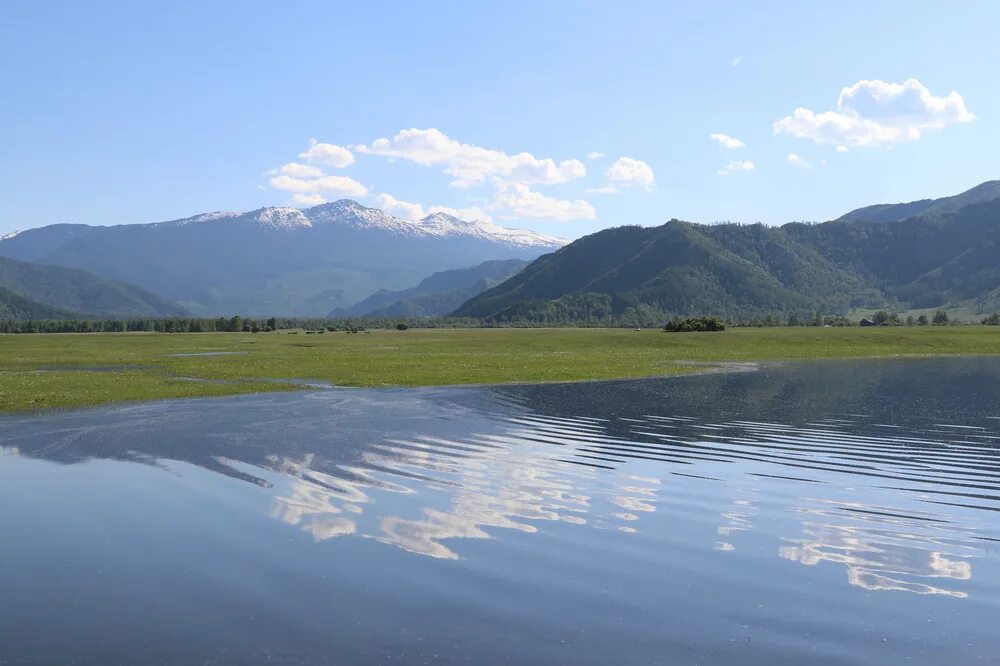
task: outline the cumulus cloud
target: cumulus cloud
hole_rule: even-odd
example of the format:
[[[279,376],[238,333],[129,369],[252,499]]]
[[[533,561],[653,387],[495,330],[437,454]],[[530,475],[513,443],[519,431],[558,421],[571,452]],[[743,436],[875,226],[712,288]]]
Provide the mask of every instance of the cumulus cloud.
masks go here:
[[[381,193],[375,198],[375,202],[378,207],[394,215],[407,219],[415,220],[424,218],[429,214],[441,213],[453,216],[463,220],[492,222],[491,216],[481,208],[477,206],[457,208],[439,205],[432,206],[426,209],[420,204],[400,200],[387,193]]]
[[[717,172],[720,175],[727,175],[732,172],[737,171],[751,171],[755,169],[755,166],[753,162],[749,160],[735,160],[729,162],[727,166]]]
[[[711,139],[717,142],[726,148],[731,149],[736,149],[745,147],[745,143],[739,139],[723,133],[714,133],[710,135]]]
[[[354,146],[358,152],[408,160],[424,166],[444,166],[444,172],[454,177],[451,184],[456,187],[470,187],[481,184],[488,178],[501,177],[507,182],[526,184],[561,184],[586,175],[586,169],[583,163],[575,159],[567,160],[557,163],[551,158],[540,159],[526,152],[510,155],[505,152],[462,143],[434,128],[420,129],[413,128],[399,131],[393,138],[378,138],[369,146]]]
[[[842,145],[838,145],[835,149],[837,153],[847,153],[850,151],[849,150],[846,146]]]
[[[830,144],[854,147],[874,147],[917,140],[925,130],[943,128],[953,124],[973,122],[977,117],[969,111],[962,96],[954,91],[943,97],[935,96],[919,80],[911,78],[899,84],[877,80],[863,80],[842,89],[834,111],[817,112],[800,106],[792,114],[776,121],[773,126],[775,134],[787,134],[796,138],[808,139],[818,144]]]
[[[327,202],[326,198],[319,194],[299,193],[292,194],[292,203],[297,206],[309,207],[322,204]]]
[[[398,217],[415,220],[421,219],[427,215],[421,204],[408,202],[400,200],[386,193],[381,193],[375,199],[376,205],[380,208]]]
[[[524,218],[562,220],[596,219],[596,211],[590,203],[584,200],[563,200],[549,197],[531,189],[527,184],[519,183],[498,182],[496,195],[488,207],[503,219]]]
[[[355,159],[353,153],[347,148],[327,143],[322,143],[311,138],[309,149],[299,154],[298,157],[307,162],[325,164],[339,168],[344,168],[354,163]]]
[[[587,159],[591,160],[595,160],[605,158],[605,153],[594,151],[587,154]]]
[[[325,174],[317,167],[292,162],[282,166],[278,172],[283,175],[295,178],[306,178],[321,177]]]
[[[628,157],[619,157],[607,171],[606,176],[615,185],[626,187],[638,186],[649,188],[655,183],[655,177],[653,171],[649,165],[643,161]]]
[[[791,165],[797,168],[808,169],[812,166],[808,161],[799,155],[794,153],[790,153],[786,155],[786,162]]]
[[[345,176],[328,176],[312,179],[295,178],[287,175],[280,175],[270,178],[270,184],[273,188],[297,194],[302,194],[344,196],[364,196],[368,194],[368,189],[356,180]]]
[[[591,193],[610,194],[614,194],[619,193],[618,188],[613,185],[607,185],[600,187],[594,188],[590,188],[586,189],[586,192]]]

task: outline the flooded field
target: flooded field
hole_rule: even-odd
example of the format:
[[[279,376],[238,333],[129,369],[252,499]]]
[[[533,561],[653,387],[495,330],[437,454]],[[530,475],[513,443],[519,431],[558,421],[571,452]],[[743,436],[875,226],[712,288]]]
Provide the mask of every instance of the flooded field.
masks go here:
[[[761,370],[655,380],[464,388],[376,390],[348,389],[153,403],[0,418],[0,646],[9,663],[408,663],[989,664],[1000,652],[1000,359],[829,361],[765,367]]]

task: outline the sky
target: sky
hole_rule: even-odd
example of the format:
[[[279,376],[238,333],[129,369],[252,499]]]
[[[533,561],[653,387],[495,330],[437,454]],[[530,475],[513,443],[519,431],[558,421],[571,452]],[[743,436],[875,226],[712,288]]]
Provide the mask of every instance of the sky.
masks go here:
[[[624,224],[656,225],[670,220],[764,222],[831,219],[862,205],[947,196],[1000,176],[1000,88],[997,84],[999,2],[530,2],[175,2],[171,3],[5,1],[0,10],[0,234],[55,223],[118,224],[170,220],[210,211],[309,205],[348,197],[407,218],[443,211],[569,238]]]

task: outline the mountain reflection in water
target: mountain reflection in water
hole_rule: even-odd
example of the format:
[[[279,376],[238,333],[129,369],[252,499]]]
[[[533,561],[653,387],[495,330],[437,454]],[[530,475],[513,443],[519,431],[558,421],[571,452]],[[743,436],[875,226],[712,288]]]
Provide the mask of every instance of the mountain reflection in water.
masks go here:
[[[11,538],[45,542],[50,532],[28,526],[47,509],[14,499],[34,490],[22,484],[68,479],[63,470],[80,470],[72,482],[86,488],[85,472],[97,463],[125,465],[99,475],[107,492],[136,464],[161,471],[153,479],[193,479],[178,490],[197,498],[204,514],[255,511],[310,538],[279,545],[273,557],[294,558],[321,547],[332,572],[339,567],[379,590],[377,553],[336,546],[356,539],[405,554],[393,565],[448,580],[447,570],[429,569],[412,556],[453,562],[502,584],[534,580],[527,596],[594,593],[600,601],[580,622],[604,631],[608,649],[616,643],[614,630],[599,619],[609,611],[666,621],[681,603],[733,634],[722,644],[666,633],[641,639],[706,663],[727,663],[741,643],[732,637],[752,625],[758,633],[760,662],[801,658],[830,663],[932,663],[944,653],[960,664],[997,651],[1000,641],[982,614],[1000,607],[1000,568],[990,549],[1000,538],[1000,361],[992,359],[927,361],[828,362],[764,368],[760,372],[631,382],[413,390],[353,390],[148,404],[0,420],[0,500],[15,508],[0,525]],[[893,653],[867,652],[861,637],[860,617],[897,642]],[[930,646],[919,628],[895,627],[901,609],[948,630]],[[665,577],[660,594],[640,598],[606,586],[614,578],[624,588]],[[215,484],[245,483],[251,499],[223,504]],[[197,543],[175,543],[194,562],[213,557]],[[494,645],[495,654],[533,660],[543,654]],[[688,585],[733,594],[693,598],[677,586]],[[444,586],[439,599],[423,598],[427,610],[455,600]],[[569,661],[599,661],[600,651],[562,654]],[[164,521],[183,524],[194,517],[161,508]],[[15,627],[16,608],[0,609],[0,626]],[[0,570],[31,565],[8,553]],[[0,583],[29,594],[28,585],[0,576]],[[973,608],[930,606],[932,597]],[[831,603],[827,618],[815,608],[821,597]],[[326,656],[360,660],[361,651]],[[528,630],[506,615],[509,631]],[[622,649],[638,638],[621,632]],[[377,595],[357,603],[384,604]],[[192,474],[199,467],[218,480]],[[44,471],[25,465],[46,460]],[[398,654],[414,656],[407,642]],[[114,531],[114,514],[104,517]]]

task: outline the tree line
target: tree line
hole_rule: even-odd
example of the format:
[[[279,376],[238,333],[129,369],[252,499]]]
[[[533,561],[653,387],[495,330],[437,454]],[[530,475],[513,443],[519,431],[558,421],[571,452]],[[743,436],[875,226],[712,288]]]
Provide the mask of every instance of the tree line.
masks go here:
[[[712,330],[712,326],[741,327],[857,326],[860,322],[843,315],[826,315],[819,313],[807,316],[780,314],[740,318],[707,316],[682,319],[668,316],[654,308],[640,306],[615,316],[606,311],[600,316],[588,316],[575,319],[566,316],[544,317],[532,316],[479,319],[470,317],[424,317],[404,318],[394,317],[310,318],[256,318],[239,316],[211,318],[174,317],[170,318],[106,319],[66,319],[12,320],[0,321],[0,333],[88,333],[121,332],[194,333],[222,332],[268,333],[278,331],[336,332],[340,331],[355,332],[370,329],[392,329],[404,331],[410,328],[514,328],[559,327],[664,328],[668,330]],[[877,311],[868,319],[877,326],[907,326],[950,325],[964,323],[950,319],[946,311],[938,311],[929,317],[925,315],[902,317],[899,313]],[[994,313],[982,319],[979,324],[1000,326],[1000,313]]]

